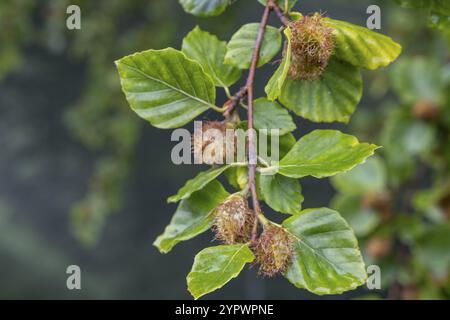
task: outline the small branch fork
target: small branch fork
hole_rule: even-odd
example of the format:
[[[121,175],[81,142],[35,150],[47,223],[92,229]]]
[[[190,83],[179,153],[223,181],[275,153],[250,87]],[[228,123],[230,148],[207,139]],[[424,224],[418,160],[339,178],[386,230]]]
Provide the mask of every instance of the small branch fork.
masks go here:
[[[248,178],[248,184],[252,199],[252,206],[256,218],[255,221],[261,220],[260,214],[261,212],[260,204],[257,196],[256,181],[257,155],[257,151],[254,126],[254,119],[253,115],[254,107],[254,83],[257,66],[265,33],[271,11],[274,11],[284,26],[288,26],[290,21],[284,14],[278,5],[272,0],[268,0],[260,23],[248,75],[246,85],[243,87],[224,104],[225,110],[223,114],[226,119],[230,118],[235,109],[242,100],[247,96],[248,130],[248,159],[249,163]],[[255,243],[258,233],[258,223],[256,222],[253,227],[251,243]]]

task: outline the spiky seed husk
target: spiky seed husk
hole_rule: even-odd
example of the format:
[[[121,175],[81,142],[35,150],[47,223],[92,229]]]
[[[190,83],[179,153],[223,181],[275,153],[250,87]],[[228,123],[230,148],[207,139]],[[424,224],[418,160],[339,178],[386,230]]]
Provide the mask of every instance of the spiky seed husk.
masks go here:
[[[233,195],[226,200],[216,208],[214,213],[215,217],[214,222],[213,229],[215,233],[215,238],[227,244],[247,243],[251,238],[253,227],[256,220],[253,211],[248,207],[248,203],[246,199],[240,195]]]
[[[233,129],[224,121],[203,121],[200,130],[195,130],[192,139],[192,143],[195,163],[203,163],[211,165],[226,163],[227,152],[232,152],[234,156],[236,147],[235,144],[235,138],[233,134],[231,138],[227,134],[227,130]],[[216,154],[216,150],[220,152]]]
[[[260,266],[260,274],[271,277],[279,273],[283,273],[286,269],[292,259],[294,243],[291,235],[281,227],[273,225],[267,225],[257,241],[257,242],[254,248],[256,257],[256,261]]]
[[[292,55],[291,66],[289,72],[289,76],[294,79],[298,79],[312,81],[317,79],[325,70],[334,51],[335,44],[333,36],[333,29],[326,26],[323,21],[323,17],[318,12],[311,16],[305,16],[298,20],[291,23],[290,27],[292,31]]]

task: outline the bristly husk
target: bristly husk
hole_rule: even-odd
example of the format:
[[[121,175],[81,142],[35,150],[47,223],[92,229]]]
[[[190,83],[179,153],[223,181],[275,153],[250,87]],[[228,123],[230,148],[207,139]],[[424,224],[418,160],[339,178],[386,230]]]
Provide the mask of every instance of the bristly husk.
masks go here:
[[[298,79],[312,81],[320,77],[325,70],[334,51],[335,44],[333,36],[333,29],[326,26],[321,15],[318,12],[311,16],[305,16],[298,20],[291,23],[290,27],[292,31],[292,55],[291,66],[289,72],[289,76],[294,79]]]
[[[269,224],[268,224],[258,239],[254,249],[256,257],[256,261],[260,266],[260,274],[271,277],[279,273],[283,273],[291,261],[293,253],[294,242],[292,237],[284,228]]]
[[[240,195],[232,195],[215,209],[214,213],[215,217],[214,222],[213,229],[215,233],[215,238],[227,244],[248,243],[251,238],[253,227],[256,221],[254,213],[248,206],[247,200]]]

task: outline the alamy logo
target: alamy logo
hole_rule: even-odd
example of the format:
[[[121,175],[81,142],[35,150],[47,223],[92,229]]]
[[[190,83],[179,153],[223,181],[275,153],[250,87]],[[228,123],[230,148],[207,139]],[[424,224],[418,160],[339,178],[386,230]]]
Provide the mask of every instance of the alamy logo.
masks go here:
[[[81,28],[81,10],[79,6],[75,5],[71,5],[67,7],[66,13],[69,15],[66,21],[66,25],[69,30],[80,30]]]
[[[194,134],[185,129],[177,129],[172,132],[171,141],[175,141],[179,142],[173,148],[171,154],[172,162],[177,165],[184,164],[203,164],[214,165],[223,164],[246,163],[255,164],[259,161],[268,166],[276,165],[279,160],[279,129],[247,130],[228,127],[227,122],[211,121],[194,121]],[[247,159],[247,139],[252,133],[257,143],[258,154],[256,159]]]
[[[381,288],[381,270],[379,266],[375,265],[369,265],[367,268],[368,279],[367,280],[367,288],[370,290],[380,290]]]
[[[81,290],[81,270],[79,266],[75,265],[71,265],[67,267],[66,272],[66,273],[70,275],[67,279],[66,283],[67,289],[72,290]]]
[[[377,5],[370,5],[367,9],[366,13],[370,15],[367,20],[367,28],[371,29],[372,30],[376,29],[377,30],[381,30],[381,8]]]

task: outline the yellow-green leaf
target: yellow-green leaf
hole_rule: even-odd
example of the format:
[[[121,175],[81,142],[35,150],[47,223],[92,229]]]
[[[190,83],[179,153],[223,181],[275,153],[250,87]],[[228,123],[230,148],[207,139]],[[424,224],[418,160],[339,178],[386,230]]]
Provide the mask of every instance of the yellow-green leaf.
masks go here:
[[[284,32],[287,40],[286,50],[285,50],[283,59],[279,66],[273,75],[270,79],[265,88],[265,91],[269,100],[273,101],[278,98],[281,94],[282,89],[289,71],[291,63],[291,43],[292,33],[290,28],[286,28]]]
[[[245,265],[253,261],[255,256],[246,244],[238,244],[236,245],[221,245],[204,249],[196,255],[191,271],[187,277],[188,290],[196,300],[197,299],[209,293],[222,287],[233,278],[237,277]]]
[[[355,66],[372,70],[389,65],[392,62],[400,55],[402,49],[400,45],[394,41],[389,37],[366,28],[343,21],[325,18],[325,23],[330,27],[334,29],[333,33],[336,45],[335,50],[335,55],[340,59],[348,62]]]

